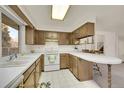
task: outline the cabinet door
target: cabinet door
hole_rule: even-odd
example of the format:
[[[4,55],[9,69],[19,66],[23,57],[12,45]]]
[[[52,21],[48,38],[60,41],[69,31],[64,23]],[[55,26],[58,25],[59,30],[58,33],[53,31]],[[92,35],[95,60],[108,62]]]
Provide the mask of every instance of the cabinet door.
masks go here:
[[[26,80],[24,84],[24,88],[34,88],[35,86],[35,69],[30,75],[27,80]]]
[[[94,23],[87,23],[87,33],[85,33],[89,36],[93,36],[94,34]]]
[[[35,30],[35,37],[34,35],[35,39],[35,44],[38,45],[44,45],[45,43],[45,36],[43,31]]]
[[[26,40],[26,44],[34,44],[34,29],[28,26],[26,26],[26,32],[25,33],[26,37],[25,35]]]
[[[69,66],[68,54],[61,54],[60,57],[60,67],[61,69],[66,68],[70,67]]]
[[[80,33],[79,38],[80,38],[88,36],[87,35],[87,28],[84,24],[83,26],[79,28],[79,35]]]
[[[69,69],[72,73],[73,65],[73,56],[71,55],[69,55]]]
[[[93,63],[91,62],[86,61],[82,59],[78,58],[79,62],[78,63],[78,78],[80,81],[91,80],[93,79]]]
[[[41,74],[40,69],[40,63],[39,61],[36,67],[35,76],[36,81],[35,79],[36,87],[39,85],[39,82],[40,72]]]
[[[76,78],[77,76],[78,78],[78,62],[77,57],[73,56],[73,69],[72,70],[74,71],[72,71]]]
[[[69,43],[69,34],[67,33],[59,33],[58,40],[59,38],[59,44],[62,45],[68,45]]]
[[[26,70],[24,74],[23,73],[24,77],[24,82],[25,82],[31,73],[35,68],[35,64],[36,63],[32,64],[31,68],[30,66],[28,70]]]
[[[40,63],[41,66],[40,67],[41,71],[44,71],[44,55],[42,55],[41,58],[41,65]]]
[[[39,41],[38,35],[39,33],[38,32],[40,31],[36,30],[35,31],[35,35],[34,36],[35,40],[34,40],[36,45],[37,43],[38,45],[38,39]]]
[[[69,44],[72,45],[73,45],[73,34],[71,33],[69,33]]]
[[[44,32],[40,31],[39,31],[38,35],[39,41],[38,39],[38,44],[43,45],[45,44],[45,39]]]

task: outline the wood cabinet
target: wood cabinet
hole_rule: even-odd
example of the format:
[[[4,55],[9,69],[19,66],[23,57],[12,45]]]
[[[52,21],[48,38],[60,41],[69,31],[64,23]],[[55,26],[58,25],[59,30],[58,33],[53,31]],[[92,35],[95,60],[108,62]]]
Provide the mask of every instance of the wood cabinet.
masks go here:
[[[90,36],[93,36],[94,34],[94,23],[91,23],[89,22],[85,24],[76,30],[77,32],[77,36],[75,37],[79,38],[82,38]]]
[[[84,38],[89,36],[93,36],[94,34],[94,23],[87,22],[86,24],[85,22],[85,24],[74,31],[70,33],[62,32],[55,32],[45,31],[35,30],[32,28],[28,26],[26,28],[26,44],[33,44],[40,45],[44,45],[46,41],[55,41],[59,43],[61,45],[70,45],[68,44],[72,45],[79,44],[79,43],[75,43],[78,41],[79,42],[79,40],[79,39]]]
[[[73,34],[71,33],[69,33],[69,44],[72,45],[73,45]]]
[[[78,77],[78,61],[76,56],[73,56],[73,63],[72,72],[77,79]]]
[[[35,39],[34,40],[36,45],[44,45],[45,43],[45,35],[44,31],[35,30],[35,37],[34,35]]]
[[[59,33],[58,34],[59,45],[68,45],[69,43],[69,33],[64,32],[66,33],[62,32],[61,32]]]
[[[33,64],[25,71],[23,75],[24,75],[23,84],[24,84],[24,88],[34,88],[38,86],[40,84],[38,83],[41,73],[41,57],[37,59],[34,64]]]
[[[69,55],[70,57],[70,63],[69,61],[70,65],[69,63],[69,69],[78,80],[83,81],[88,80],[92,80],[93,78],[93,63],[91,62],[86,61],[75,56],[71,55]]]
[[[69,68],[69,58],[68,54],[60,54],[60,67],[61,69],[68,68]]]
[[[40,68],[41,64],[40,66],[41,62],[41,59],[39,58],[36,62],[35,75],[35,80],[36,88],[39,84],[39,80],[41,73],[41,69]]]
[[[73,67],[73,55],[69,55],[69,69],[72,73]]]
[[[34,88],[35,86],[35,70],[33,70],[30,74],[28,78],[25,82],[24,84],[24,88]]]
[[[48,42],[54,42],[52,41],[57,42],[58,42],[58,32],[52,32],[49,31],[45,32],[45,41]]]
[[[26,30],[25,34],[26,42],[25,40],[26,44],[32,45],[33,43],[34,45],[34,29],[28,26],[26,26]]]
[[[78,41],[80,40],[76,38],[76,32],[73,32],[69,34],[69,44],[72,45],[77,45],[81,42]],[[77,44],[75,43],[78,42]]]
[[[23,76],[24,74],[24,82],[27,80],[31,73],[35,68],[35,63],[27,69],[24,73]]]
[[[40,67],[41,71],[44,71],[44,55],[41,55],[41,66]]]
[[[80,81],[91,80],[93,79],[93,63],[91,62],[89,62],[85,60],[78,58],[78,78]]]

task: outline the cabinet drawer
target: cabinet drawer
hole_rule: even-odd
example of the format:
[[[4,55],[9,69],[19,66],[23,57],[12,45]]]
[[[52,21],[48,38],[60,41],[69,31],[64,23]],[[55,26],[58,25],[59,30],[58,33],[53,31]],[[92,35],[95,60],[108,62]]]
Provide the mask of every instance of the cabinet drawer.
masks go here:
[[[29,77],[31,73],[35,68],[35,63],[23,74],[24,76],[24,83],[28,77]]]

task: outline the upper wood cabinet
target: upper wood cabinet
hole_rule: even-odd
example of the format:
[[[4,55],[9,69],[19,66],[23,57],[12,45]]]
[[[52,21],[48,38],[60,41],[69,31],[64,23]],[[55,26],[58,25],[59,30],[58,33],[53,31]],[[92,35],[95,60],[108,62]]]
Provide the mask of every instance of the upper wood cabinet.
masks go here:
[[[72,45],[78,45],[79,43],[79,39],[76,38],[76,33],[74,32],[70,33],[69,34],[69,44]],[[78,43],[77,44],[77,42],[78,42]]]
[[[94,34],[94,23],[87,22],[87,23],[80,27],[74,31],[70,33],[64,32],[55,32],[45,31],[35,30],[30,27],[27,26],[26,29],[26,44],[30,44],[43,45],[46,43],[44,42],[54,41],[59,43],[59,45],[77,45],[81,42],[79,42],[81,38],[84,38],[89,36],[93,36]]]
[[[54,42],[52,41],[57,42],[58,42],[58,32],[52,32],[46,31],[45,34],[45,41],[48,42]]]
[[[45,38],[44,31],[35,30],[30,27],[27,26],[26,29],[26,44],[33,45],[44,45],[45,43]]]
[[[64,32],[66,33],[62,32],[59,32],[61,33],[58,33],[58,37],[59,45],[68,45],[69,43],[69,33]]]
[[[36,45],[44,45],[45,43],[45,35],[44,31],[35,30],[35,34],[34,38],[36,38],[34,40]]]
[[[26,44],[30,44],[28,45],[33,44],[34,44],[34,29],[28,26],[26,26],[25,39],[26,37]]]
[[[87,22],[87,23],[80,27],[74,31],[76,36],[77,39],[78,37],[78,39],[90,36],[93,36],[94,34],[94,23]]]

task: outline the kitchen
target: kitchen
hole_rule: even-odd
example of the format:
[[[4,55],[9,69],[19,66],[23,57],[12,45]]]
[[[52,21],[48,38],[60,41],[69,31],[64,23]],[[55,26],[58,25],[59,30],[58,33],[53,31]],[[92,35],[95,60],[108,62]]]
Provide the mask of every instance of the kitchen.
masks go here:
[[[0,37],[4,36],[2,32],[12,30],[6,27],[9,26],[15,29],[18,31],[18,40],[17,49],[9,48],[8,50],[6,47],[2,47],[6,45],[2,40],[3,38],[9,40],[8,38],[4,37],[0,39],[1,46],[0,51],[0,57],[1,55],[0,64],[0,74],[3,74],[0,78],[0,88],[12,88],[16,87],[23,88],[38,88],[42,87],[61,88],[74,88],[78,87],[80,88],[89,87],[94,88],[94,87],[98,88],[102,87],[103,88],[124,88],[123,79],[123,46],[123,25],[119,25],[121,20],[120,17],[124,18],[123,17],[123,10],[124,6],[115,5],[111,6],[95,6],[89,5],[85,6],[81,5],[77,5],[63,6],[66,7],[66,14],[63,19],[57,19],[52,16],[51,10],[57,7],[61,9],[62,6],[42,5],[6,5],[2,6],[1,4],[0,9],[0,22],[1,24],[0,29],[2,33],[0,33]],[[114,14],[115,18],[110,17]],[[104,12],[101,10],[106,10]]]

